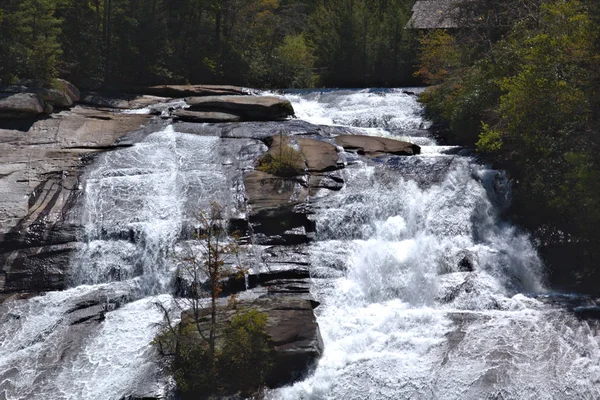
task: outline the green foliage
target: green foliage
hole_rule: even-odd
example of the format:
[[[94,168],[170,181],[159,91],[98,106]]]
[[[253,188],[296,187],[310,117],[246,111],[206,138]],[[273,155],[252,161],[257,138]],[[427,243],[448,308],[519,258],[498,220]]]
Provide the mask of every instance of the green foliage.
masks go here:
[[[313,50],[303,34],[291,35],[285,37],[282,44],[275,49],[274,60],[274,73],[273,71],[274,86],[284,88],[288,87],[292,88],[313,87],[315,80],[312,71],[314,60]]]
[[[2,83],[11,83],[19,79],[33,78],[46,84],[59,74],[84,89],[105,86],[141,85],[172,83],[223,83],[273,88],[314,86],[318,77],[322,85],[393,85],[410,82],[415,48],[411,33],[404,28],[410,14],[411,0],[332,0],[327,2],[318,0],[160,0],[144,1],[122,0],[4,0],[0,6],[0,79]]]
[[[0,23],[0,83],[13,83],[17,78],[24,77],[32,79],[40,86],[49,84],[57,75],[58,58],[62,53],[58,37],[61,32],[61,20],[54,15],[61,1],[55,0],[25,0],[21,1],[7,0],[2,6],[3,17]]]
[[[499,151],[502,147],[502,140],[500,132],[490,128],[490,126],[484,122],[482,122],[482,130],[478,140],[476,144],[477,150],[483,152],[494,152]]]
[[[549,224],[582,240],[600,242],[600,221],[597,210],[600,199],[598,184],[600,176],[600,143],[598,132],[600,119],[597,83],[600,79],[600,53],[598,24],[600,8],[588,1],[568,0],[552,0],[530,9],[517,0],[503,0],[502,4],[492,2],[480,3],[479,15],[493,16],[497,6],[508,11],[502,15],[506,24],[496,29],[496,35],[486,34],[478,42],[476,36],[452,39],[443,31],[431,34],[422,43],[428,53],[421,56],[420,74],[430,82],[438,85],[427,90],[421,99],[426,105],[427,114],[437,121],[448,121],[456,137],[486,153],[508,170],[518,183],[515,187],[515,208],[525,222],[532,225]]]
[[[304,174],[304,170],[305,162],[301,152],[284,143],[281,139],[278,144],[267,153],[261,157],[258,161],[257,169],[280,177],[292,177]]]
[[[269,337],[266,331],[267,315],[254,309],[243,308],[231,317],[231,319],[218,338],[216,351],[212,354],[209,347],[200,336],[194,321],[184,325],[180,324],[174,329],[166,329],[159,333],[154,341],[162,355],[169,357],[167,365],[183,398],[188,399],[206,398],[216,394],[230,394],[239,393],[248,396],[262,389],[265,378],[273,364],[273,355]]]
[[[444,30],[434,30],[430,32],[422,35],[419,39],[420,47],[419,68],[414,75],[421,77],[426,84],[433,85],[439,84],[445,81],[450,74],[461,66],[461,56],[458,46],[454,37]]]
[[[256,391],[264,384],[266,375],[273,365],[272,349],[269,343],[269,338],[266,332],[267,315],[254,309],[241,311],[233,317],[229,326],[224,330],[222,351],[219,363],[222,384],[232,392],[239,391],[246,395]]]
[[[328,86],[383,86],[409,84],[413,81],[412,75],[415,56],[415,42],[412,31],[404,29],[409,18],[413,1],[403,0],[369,1],[359,0],[330,0],[319,2],[315,10],[310,16],[310,39],[315,45],[316,65],[321,71],[320,82]]]

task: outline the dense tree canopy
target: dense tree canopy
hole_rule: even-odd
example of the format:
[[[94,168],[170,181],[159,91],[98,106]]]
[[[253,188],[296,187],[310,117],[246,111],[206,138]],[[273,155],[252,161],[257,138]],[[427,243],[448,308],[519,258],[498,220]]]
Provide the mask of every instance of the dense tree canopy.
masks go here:
[[[46,84],[59,75],[85,88],[92,87],[171,83],[225,83],[269,87],[399,85],[411,82],[415,47],[412,34],[404,29],[413,0],[85,0],[4,0],[0,6],[0,82],[4,84],[31,78]]]
[[[600,258],[600,174],[600,106],[598,94],[600,79],[600,64],[599,7],[594,0],[503,0],[495,2],[480,1],[478,13],[463,13],[468,17],[462,22],[471,29],[454,32],[438,31],[424,36],[421,41],[423,49],[419,74],[433,85],[423,96],[429,115],[436,120],[449,122],[455,139],[475,146],[499,165],[509,171],[515,183],[514,211],[525,224],[534,230],[541,244],[549,248],[557,245],[577,248],[572,254],[561,250],[561,255],[570,254],[568,262],[573,266],[581,267],[581,257],[596,263]],[[493,15],[498,7],[511,10],[495,23],[478,25],[480,21],[495,20],[476,17]]]

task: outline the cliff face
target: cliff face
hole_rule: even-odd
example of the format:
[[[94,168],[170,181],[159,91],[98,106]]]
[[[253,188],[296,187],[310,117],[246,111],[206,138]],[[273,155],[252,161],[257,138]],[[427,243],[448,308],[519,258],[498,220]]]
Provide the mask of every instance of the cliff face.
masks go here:
[[[109,111],[78,106],[39,120],[0,120],[0,219],[0,302],[16,293],[28,293],[63,288],[65,283],[65,272],[71,252],[77,248],[77,238],[80,232],[77,203],[81,189],[78,183],[78,178],[87,162],[98,152],[117,148],[117,140],[128,133],[143,129],[151,130],[157,125],[150,123],[147,115],[115,114]]]

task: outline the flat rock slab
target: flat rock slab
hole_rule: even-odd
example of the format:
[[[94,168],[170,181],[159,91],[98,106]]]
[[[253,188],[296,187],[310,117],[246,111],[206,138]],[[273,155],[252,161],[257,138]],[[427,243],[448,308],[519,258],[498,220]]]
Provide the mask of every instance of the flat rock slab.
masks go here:
[[[212,111],[230,113],[240,116],[243,120],[250,121],[258,121],[283,120],[295,114],[291,103],[287,100],[271,96],[208,96],[206,97],[189,97],[184,100],[190,105],[189,111]]]
[[[32,93],[18,93],[16,94],[12,94],[0,99],[0,118],[29,118],[34,117],[44,112],[45,108],[45,103],[41,97]]]
[[[107,93],[86,92],[82,94],[80,102],[89,106],[98,107],[121,109],[125,110],[130,109],[139,109],[151,106],[162,102],[166,102],[170,99],[166,98],[153,96]]]
[[[359,154],[368,156],[369,157],[376,157],[384,154],[403,155],[409,156],[412,155],[420,154],[420,147],[411,143],[387,138],[359,135],[342,135],[335,137],[335,143],[348,151],[355,151]]]
[[[332,171],[340,168],[339,159],[336,147],[330,143],[314,139],[306,138],[297,138],[296,140],[306,161],[307,167],[310,172],[319,172]]]
[[[247,94],[247,90],[241,87],[226,85],[157,85],[159,86],[145,87],[136,87],[129,90],[133,93],[157,96],[163,97],[178,98],[197,96],[201,97],[208,96],[239,95],[243,95]]]
[[[216,123],[233,122],[237,122],[242,121],[240,117],[234,114],[221,112],[193,111],[182,110],[176,110],[173,114],[176,118],[180,120],[185,122],[204,123]]]

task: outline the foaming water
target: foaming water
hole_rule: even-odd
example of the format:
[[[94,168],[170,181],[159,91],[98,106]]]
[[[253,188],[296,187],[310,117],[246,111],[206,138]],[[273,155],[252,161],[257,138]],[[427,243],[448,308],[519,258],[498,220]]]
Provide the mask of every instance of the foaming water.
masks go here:
[[[203,209],[227,183],[227,176],[224,172],[219,157],[219,137],[179,134],[170,125],[163,131],[152,134],[143,141],[128,149],[103,154],[85,179],[84,219],[85,233],[85,245],[74,261],[73,285],[127,280],[136,277],[142,294],[153,294],[162,292],[169,287],[172,276],[172,263],[168,253],[180,236],[186,225],[195,220],[197,210]]]
[[[402,89],[366,89],[362,90],[333,90],[311,91],[292,91],[285,95],[293,104],[296,117],[315,124],[332,125],[341,125],[365,128],[370,128],[371,132],[380,136],[386,136],[390,131],[403,130],[415,130],[427,128],[428,124],[422,117],[422,109],[415,100],[414,96],[407,94]]]
[[[317,239],[309,247],[314,296],[321,304],[316,311],[326,350],[316,369],[298,384],[266,393],[269,399],[295,400],[306,399],[475,399],[600,399],[600,348],[596,324],[576,320],[570,313],[530,296],[544,291],[543,268],[528,236],[500,218],[510,199],[510,186],[503,173],[478,165],[470,158],[456,154],[455,148],[438,146],[423,128],[429,126],[415,97],[398,90],[331,90],[288,93],[299,117],[314,123],[346,125],[363,134],[403,138],[423,146],[421,155],[414,157],[386,157],[373,161],[356,160],[341,172],[347,185],[339,192],[316,196]],[[244,199],[239,171],[253,162],[255,142],[179,133],[170,126],[127,148],[99,155],[84,176],[82,247],[72,262],[72,289],[0,305],[0,399],[112,399],[165,397],[166,383],[162,380],[151,343],[162,317],[154,302],[169,303],[174,257],[172,251],[196,223],[197,213],[216,199],[231,213],[241,212]]]
[[[73,258],[71,268],[71,289],[60,292],[53,292],[28,300],[13,301],[0,306],[0,399],[121,399],[133,395],[141,398],[165,396],[166,384],[158,366],[156,352],[151,343],[158,331],[163,315],[156,306],[155,302],[170,303],[174,277],[175,257],[172,253],[177,241],[188,236],[192,226],[196,226],[199,210],[207,209],[212,200],[220,201],[230,212],[238,207],[240,186],[232,181],[231,172],[240,168],[237,155],[245,144],[243,140],[224,143],[219,137],[183,134],[169,126],[162,131],[153,133],[131,147],[101,154],[94,161],[83,178],[83,234],[81,247]]]
[[[501,219],[501,212],[510,201],[510,186],[503,173],[478,165],[468,157],[446,154],[449,149],[436,146],[433,139],[419,136],[419,140],[430,139],[427,150],[417,157],[398,157],[384,163],[358,163],[344,170],[346,185],[340,192],[321,198],[316,208],[317,241],[311,246],[313,293],[321,305],[316,311],[326,350],[316,369],[303,381],[268,393],[269,399],[503,399],[600,399],[600,343],[595,326],[578,320],[565,310],[542,303],[529,295],[544,292],[543,267],[528,236]],[[425,126],[414,99],[400,93],[385,93],[382,100],[366,91],[342,92],[287,95],[303,115],[314,122],[326,115],[332,122],[355,126],[369,126],[365,134],[377,135],[377,129],[387,131],[384,135],[410,137],[412,128]],[[394,110],[378,109],[383,104],[399,104],[406,101],[408,106],[395,112],[405,123],[401,129],[378,117]],[[369,103],[378,127],[372,127],[365,111]],[[359,110],[353,119],[349,110]]]

